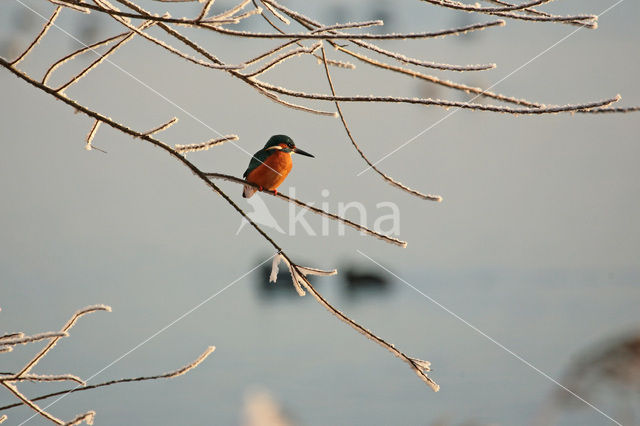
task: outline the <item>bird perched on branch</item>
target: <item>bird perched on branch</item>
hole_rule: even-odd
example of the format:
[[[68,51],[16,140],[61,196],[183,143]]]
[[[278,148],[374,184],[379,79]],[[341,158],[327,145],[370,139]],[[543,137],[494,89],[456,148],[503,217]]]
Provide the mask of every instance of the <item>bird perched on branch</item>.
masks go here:
[[[264,147],[253,155],[248,167],[243,176],[247,181],[258,186],[258,189],[252,186],[245,185],[243,192],[243,198],[249,198],[257,191],[267,190],[274,191],[277,195],[277,188],[285,179],[289,173],[292,167],[291,153],[295,153],[310,157],[314,156],[296,147],[292,139],[285,135],[274,135],[268,141]]]

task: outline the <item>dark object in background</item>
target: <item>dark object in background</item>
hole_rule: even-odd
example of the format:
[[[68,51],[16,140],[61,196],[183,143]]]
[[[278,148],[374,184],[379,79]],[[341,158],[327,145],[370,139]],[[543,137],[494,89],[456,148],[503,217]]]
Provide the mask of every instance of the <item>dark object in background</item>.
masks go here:
[[[348,22],[353,20],[353,16],[352,12],[348,7],[343,4],[336,4],[326,9],[324,17],[324,22]]]
[[[341,294],[346,298],[352,300],[374,294],[383,294],[388,293],[391,289],[391,281],[388,275],[378,270],[357,266],[350,264],[338,268],[338,277],[327,277],[326,279],[333,280],[331,287],[337,287],[338,283],[337,279],[340,279],[342,286],[342,290]],[[282,297],[300,299],[292,283],[291,275],[287,266],[283,263],[280,264],[276,283],[270,282],[271,268],[272,270],[271,261],[260,267],[259,271],[255,275],[257,292],[259,297],[263,299],[272,299]],[[322,280],[316,281],[317,276],[311,275],[306,276],[315,287]]]
[[[30,33],[35,27],[39,25],[38,16],[31,10],[26,7],[19,7],[15,12],[15,17],[11,20],[14,28],[20,32],[26,33]]]
[[[384,293],[390,291],[390,281],[388,277],[380,272],[369,269],[363,269],[352,266],[346,266],[338,270],[343,272],[341,275],[344,281],[344,292],[348,297],[353,298],[366,294],[377,293]]]
[[[584,397],[589,397],[602,386],[625,392],[637,392],[640,388],[640,330],[630,334],[620,336],[598,344],[580,354],[569,367],[563,383],[574,392]],[[563,405],[568,406],[575,405],[581,406],[580,401],[566,392],[557,391],[556,401]]]
[[[103,32],[101,26],[101,22],[97,20],[93,22],[87,22],[83,20],[77,31],[79,39],[85,44],[92,44],[98,41],[100,37]],[[94,60],[96,58],[88,56],[90,60]]]
[[[371,28],[371,31],[377,33],[391,33],[395,31],[395,22],[393,6],[387,2],[377,2],[374,10],[371,16],[371,20],[382,20],[385,24],[382,26],[375,26]]]
[[[591,403],[596,405],[624,425],[638,424],[635,412],[640,400],[640,329],[630,333],[605,340],[583,351],[571,362],[561,381],[573,394],[563,389],[555,390],[545,405],[540,409],[536,420],[532,424],[536,426],[544,426],[556,424],[559,416],[565,411],[572,409],[588,408]],[[585,405],[585,400],[591,402]]]

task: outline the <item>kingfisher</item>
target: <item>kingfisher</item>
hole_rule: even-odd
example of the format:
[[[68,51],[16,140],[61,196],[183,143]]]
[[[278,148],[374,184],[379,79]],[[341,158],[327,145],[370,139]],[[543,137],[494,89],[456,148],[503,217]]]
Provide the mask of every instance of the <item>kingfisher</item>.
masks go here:
[[[259,190],[270,190],[277,194],[277,188],[286,178],[292,168],[292,163],[291,154],[295,153],[315,158],[313,155],[296,147],[294,142],[289,136],[283,135],[274,135],[268,141],[262,149],[254,154],[246,171],[244,172],[243,177],[249,182],[259,186]],[[243,192],[243,197],[248,198],[258,191],[255,187],[251,186],[245,185]]]

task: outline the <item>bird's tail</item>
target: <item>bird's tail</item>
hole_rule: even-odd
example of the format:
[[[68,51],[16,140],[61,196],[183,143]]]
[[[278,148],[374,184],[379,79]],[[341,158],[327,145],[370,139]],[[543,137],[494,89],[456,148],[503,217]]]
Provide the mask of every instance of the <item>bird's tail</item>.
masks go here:
[[[244,185],[243,196],[243,198],[249,198],[254,195],[257,191],[256,187]]]

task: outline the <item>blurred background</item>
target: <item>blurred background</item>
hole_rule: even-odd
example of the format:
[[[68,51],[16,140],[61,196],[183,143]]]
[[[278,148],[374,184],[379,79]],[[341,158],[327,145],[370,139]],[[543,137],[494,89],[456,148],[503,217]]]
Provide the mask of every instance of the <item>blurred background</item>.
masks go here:
[[[77,308],[96,303],[110,304],[114,311],[85,317],[33,372],[47,374],[67,372],[89,377],[230,283],[230,287],[95,377],[90,383],[116,378],[154,374],[180,367],[214,344],[218,350],[192,373],[169,381],[126,385],[70,395],[50,409],[64,419],[93,408],[97,424],[258,424],[255,419],[280,418],[281,424],[514,425],[602,425],[614,423],[362,255],[360,251],[623,424],[640,424],[639,368],[640,300],[640,171],[638,167],[640,115],[556,115],[532,117],[458,111],[378,165],[391,176],[419,190],[443,195],[442,204],[421,201],[391,187],[371,171],[357,176],[366,166],[349,144],[339,120],[283,108],[227,75],[183,62],[136,37],[107,62],[67,92],[70,97],[138,130],[152,129],[176,115],[181,121],[161,135],[170,144],[194,143],[229,133],[239,134],[238,145],[253,154],[275,133],[286,133],[317,159],[298,158],[281,192],[294,185],[298,198],[337,210],[339,203],[358,201],[367,207],[367,223],[388,212],[375,206],[382,201],[398,205],[404,250],[348,229],[343,237],[333,222],[327,235],[287,234],[288,206],[278,199],[260,196],[284,232],[268,231],[299,264],[339,270],[338,276],[315,278],[316,287],[341,310],[411,356],[429,360],[442,390],[434,394],[400,361],[331,316],[309,296],[298,298],[285,274],[274,284],[266,284],[272,248],[249,226],[236,233],[242,221],[230,207],[163,152],[102,125],[92,143],[108,153],[83,150],[92,121],[6,72],[0,72],[2,94],[0,176],[0,331],[34,333],[58,329]],[[579,103],[623,94],[622,105],[640,105],[639,2],[627,0],[600,17],[598,30],[580,30],[496,86],[494,91],[545,103]],[[498,63],[495,71],[433,74],[487,88],[577,29],[570,26],[509,21],[506,27],[441,39],[378,44],[410,56],[453,64]],[[387,32],[431,31],[492,20],[415,1],[291,1],[282,2],[327,24],[383,18]],[[452,112],[435,107],[344,104],[343,110],[362,148],[374,162]],[[413,96],[468,100],[469,96],[359,64],[356,70],[332,69],[338,93]],[[5,0],[0,7],[0,53],[12,59],[28,45],[44,20],[16,0]],[[310,57],[300,57],[263,76],[267,81],[313,92],[328,92],[323,67]],[[228,63],[238,63],[278,43],[185,31]],[[85,44],[123,31],[100,16],[64,11],[56,24]],[[57,59],[81,46],[56,28],[20,66],[37,78]],[[188,157],[205,170],[241,175],[250,160],[246,153],[229,143]],[[613,0],[564,0],[543,9],[557,14],[598,13],[617,3]],[[2,355],[0,371],[16,371],[38,348],[33,344]],[[194,17],[201,4],[166,4],[142,1],[150,10]],[[45,1],[28,0],[24,4],[48,18],[54,8]],[[54,77],[54,84],[92,61],[90,54]],[[30,397],[62,388],[52,384],[21,387]],[[8,424],[18,424],[32,415],[30,409],[10,410]],[[239,204],[251,210],[236,184],[221,183]],[[268,31],[257,16],[239,26],[243,30]],[[322,219],[305,214],[310,225],[321,234]],[[234,2],[216,1],[214,14],[232,6]],[[0,392],[0,405],[14,402],[8,392]],[[357,210],[346,215],[358,221]],[[345,59],[330,49],[331,58]],[[44,424],[36,417],[27,424]]]

